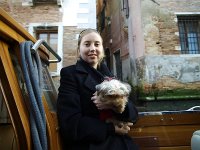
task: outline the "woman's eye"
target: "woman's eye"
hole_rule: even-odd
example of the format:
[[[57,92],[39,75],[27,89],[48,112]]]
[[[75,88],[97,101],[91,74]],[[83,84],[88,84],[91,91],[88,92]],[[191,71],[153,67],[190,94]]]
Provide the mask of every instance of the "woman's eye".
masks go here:
[[[95,46],[97,47],[101,44],[98,43],[96,43]]]
[[[89,43],[85,43],[85,46],[88,47],[91,45]]]

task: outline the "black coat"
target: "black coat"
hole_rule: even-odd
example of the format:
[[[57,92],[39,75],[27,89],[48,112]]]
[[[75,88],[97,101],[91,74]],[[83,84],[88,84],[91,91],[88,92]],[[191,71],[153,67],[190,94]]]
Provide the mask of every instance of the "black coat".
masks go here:
[[[76,64],[68,67],[63,68],[61,71],[61,77],[57,105],[58,122],[59,124],[62,141],[66,150],[101,150],[113,149],[124,150],[134,149],[132,144],[132,140],[127,136],[122,136],[115,134],[113,124],[104,122],[99,119],[99,111],[94,104],[91,99],[96,90],[95,91],[95,86],[100,83],[104,80],[104,76],[112,76],[110,72],[106,66],[103,63],[98,70],[98,71],[91,67],[85,62],[83,60],[79,60]],[[119,118],[128,119],[132,121],[136,121],[137,117],[137,111],[133,105],[129,102],[122,114],[116,114]],[[112,149],[108,146],[103,145],[102,143],[112,143]]]

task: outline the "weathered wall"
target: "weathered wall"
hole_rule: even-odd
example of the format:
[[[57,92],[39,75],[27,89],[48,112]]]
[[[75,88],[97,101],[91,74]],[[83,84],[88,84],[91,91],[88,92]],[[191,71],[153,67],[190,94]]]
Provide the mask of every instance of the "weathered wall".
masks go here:
[[[127,79],[130,73],[126,70],[124,73],[124,68],[129,68],[130,65],[128,61],[129,50],[128,47],[128,30],[125,15],[123,14],[121,1],[119,0],[109,0],[111,1],[106,1],[105,16],[106,14],[105,23],[105,27],[101,34],[103,34],[102,35],[104,42],[104,46],[105,48],[109,48],[111,56],[111,62],[110,66],[112,67],[111,70],[116,76],[116,65],[120,64],[115,64],[114,53],[118,51],[120,51],[121,60],[122,66],[122,73],[123,71],[122,77],[123,79]],[[100,16],[102,14],[99,14],[99,20],[101,19]],[[99,8],[97,8],[101,10],[103,9],[103,5],[101,9]]]
[[[63,67],[74,64],[76,61],[78,56],[77,49],[77,45],[78,41],[77,40],[76,35],[80,33],[81,29],[77,30],[77,27],[75,26],[73,27],[66,27],[64,28],[63,43],[65,43],[63,49],[63,50],[65,53],[63,55]]]
[[[18,2],[11,2],[7,1],[6,3],[5,1],[0,3],[0,6],[7,12],[19,23],[24,27],[25,27],[26,29],[30,22],[31,23],[45,22],[49,23],[54,22],[61,22],[62,20],[62,14],[58,5],[45,5],[31,6],[33,7],[27,6],[22,6],[22,2],[16,1]]]
[[[140,95],[141,93],[141,99],[151,100],[160,99],[193,99],[200,98],[199,90],[200,88],[200,61],[199,57],[192,57],[186,56],[178,57],[175,55],[165,55],[161,56],[147,56],[140,60],[138,64],[138,69],[139,85],[142,89]]]
[[[179,38],[175,33],[179,31],[178,30],[177,24],[174,19],[177,17],[174,14],[174,12],[170,11],[169,6],[165,8],[163,8],[161,4],[159,5],[149,0],[142,0],[141,2],[142,20],[144,37],[145,45],[145,54],[150,55],[159,55],[174,54],[178,54],[181,52],[175,48],[180,45],[179,44]]]
[[[30,24],[39,23],[49,24],[52,23],[62,23],[63,17],[63,12],[61,7],[55,4],[50,4],[31,6],[22,6],[22,4],[23,0],[1,0],[0,3],[0,7],[2,8],[9,14],[20,24],[26,29],[28,30]],[[81,30],[82,29],[77,29],[77,26],[63,26],[63,35],[62,39],[63,41],[62,45],[63,55],[63,62],[62,66],[67,66],[72,64],[77,60],[76,55],[77,57],[76,50],[77,41],[76,34],[78,34]],[[57,88],[59,85],[59,75],[58,77],[54,77],[56,86]]]
[[[126,19],[124,15],[123,16],[123,11],[121,9],[122,5],[120,1],[116,1],[114,0],[109,3],[108,2],[111,12],[110,17],[112,18],[111,25],[111,29],[112,47],[112,51],[114,52],[119,49],[120,49],[120,53],[123,61],[123,56],[124,58],[127,54],[128,56],[128,32],[125,23]]]
[[[145,45],[145,54],[150,55],[165,55],[176,54],[180,54],[180,48],[178,32],[177,19],[175,13],[180,12],[199,12],[200,2],[200,1],[189,1],[185,0],[181,1],[167,0],[164,1],[160,0],[156,0],[157,3],[152,2],[154,1],[148,0],[142,0],[141,2],[142,20],[144,37]]]
[[[200,2],[183,0],[184,1],[165,0],[167,1],[156,0],[157,4],[149,0],[141,0],[142,21],[142,25],[144,37],[145,45],[145,55],[142,57],[137,59],[137,69],[138,85],[140,89],[140,99],[146,100],[167,99],[199,99],[200,97],[199,91],[200,87],[200,55],[181,55],[179,39],[178,33],[177,18],[175,13],[179,12],[199,12]]]

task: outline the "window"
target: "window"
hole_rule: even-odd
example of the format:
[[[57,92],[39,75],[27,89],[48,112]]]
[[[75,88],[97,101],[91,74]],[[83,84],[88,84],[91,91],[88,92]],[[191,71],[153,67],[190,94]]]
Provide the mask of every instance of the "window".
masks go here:
[[[59,6],[63,5],[62,4],[62,0],[22,0],[22,6],[32,6],[36,5],[37,7],[37,5],[48,4],[57,4]]]
[[[42,39],[46,41],[53,50],[55,50],[55,52],[57,52],[58,42],[58,28],[56,27],[45,27],[39,26],[41,27],[37,27],[35,28],[36,36],[37,39]],[[57,64],[55,63],[50,63],[49,70],[52,73],[56,73],[57,71]],[[52,60],[50,59],[55,59],[55,58],[49,51],[49,57],[50,55],[49,59]]]
[[[38,4],[39,3],[57,3],[57,0],[34,0],[34,3]]]
[[[100,17],[100,31],[102,32],[104,30],[105,26],[105,15],[106,5],[106,1],[103,1],[104,5],[100,15],[101,19]]]
[[[46,41],[57,54],[62,58],[63,58],[63,36],[64,30],[63,32],[63,27],[62,23],[54,22],[56,23],[30,23],[28,28],[28,32],[34,37],[37,39],[42,39],[46,40]],[[50,70],[51,76],[55,77],[60,75],[60,71],[62,67],[62,59],[61,62],[57,63],[50,63],[50,69],[51,68],[55,68]],[[50,58],[51,60],[53,56],[53,60],[57,59],[50,53]],[[52,65],[55,67],[51,67]],[[56,69],[57,67],[57,71]]]
[[[105,56],[106,65],[108,66],[109,70],[111,70],[110,59],[111,59],[110,56],[110,50],[111,49],[107,48],[106,47],[105,52],[106,58]]]
[[[178,21],[179,33],[181,49],[181,53],[184,54],[200,54],[200,21],[200,17],[198,16],[178,16]]]
[[[126,18],[130,17],[129,16],[129,4],[128,0],[122,0],[122,10],[125,11]]]
[[[119,50],[114,53],[115,63],[116,74],[118,79],[122,80],[122,64],[120,56],[120,50]]]

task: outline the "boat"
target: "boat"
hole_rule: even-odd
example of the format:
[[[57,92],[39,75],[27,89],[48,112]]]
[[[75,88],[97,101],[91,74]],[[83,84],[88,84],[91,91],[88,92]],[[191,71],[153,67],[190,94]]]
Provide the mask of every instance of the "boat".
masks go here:
[[[32,128],[34,128],[30,125],[31,111],[30,96],[28,91],[25,87],[25,80],[23,76],[22,65],[22,58],[20,52],[22,46],[21,44],[26,42],[34,44],[31,50],[36,49],[40,58],[42,67],[40,70],[43,76],[43,84],[42,88],[41,101],[43,108],[45,119],[45,124],[46,128],[45,135],[46,144],[49,150],[60,150],[61,148],[60,140],[59,136],[55,105],[56,103],[57,93],[51,77],[49,73],[48,68],[49,64],[59,62],[61,59],[48,45],[45,41],[41,40],[37,40],[33,37],[18,23],[8,14],[4,10],[0,8],[0,71],[1,69],[0,78],[0,103],[1,108],[0,139],[0,149],[5,150],[16,150],[14,149],[23,150],[29,150],[33,149],[33,144],[35,140],[32,135],[33,133]],[[48,49],[55,56],[56,60],[49,60]]]

